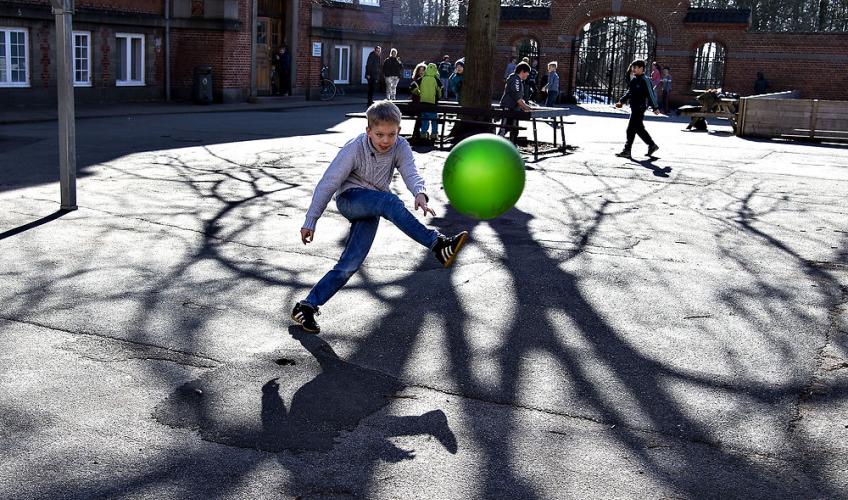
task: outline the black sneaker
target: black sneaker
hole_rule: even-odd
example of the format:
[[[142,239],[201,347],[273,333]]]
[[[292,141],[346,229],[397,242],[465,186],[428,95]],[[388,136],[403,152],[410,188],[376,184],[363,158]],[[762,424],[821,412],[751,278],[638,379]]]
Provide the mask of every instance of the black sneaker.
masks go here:
[[[291,315],[292,320],[300,324],[305,331],[313,333],[320,333],[320,328],[314,317],[316,315],[321,315],[317,307],[313,308],[307,305],[301,303],[297,303],[294,308]]]
[[[436,244],[433,248],[433,251],[437,259],[442,263],[445,268],[449,267],[453,262],[456,256],[464,244],[468,236],[468,232],[464,231],[454,236],[450,237],[440,236]]]
[[[630,148],[626,148],[621,151],[622,152],[616,153],[616,157],[631,158],[631,152]]]
[[[650,157],[652,157],[655,152],[659,149],[659,146],[655,144],[648,146],[647,156]]]

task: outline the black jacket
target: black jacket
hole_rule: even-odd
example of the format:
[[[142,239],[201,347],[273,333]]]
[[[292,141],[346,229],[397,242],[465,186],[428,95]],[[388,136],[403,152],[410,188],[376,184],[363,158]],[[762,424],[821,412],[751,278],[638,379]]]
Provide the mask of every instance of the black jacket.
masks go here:
[[[504,89],[504,93],[500,101],[500,105],[505,108],[512,110],[515,110],[518,106],[518,101],[524,98],[524,83],[521,79],[518,74],[513,73],[507,80]]]
[[[393,76],[400,77],[402,69],[402,64],[398,57],[388,57],[383,63],[382,68],[382,72],[384,77],[391,77]]]
[[[620,98],[619,102],[623,104],[629,101],[631,108],[644,110],[649,107],[653,110],[658,110],[658,103],[654,92],[652,83],[648,77],[644,74],[630,79],[628,91]]]
[[[381,63],[378,54],[373,50],[369,55],[366,64],[366,78],[375,79],[380,78],[381,68]]]

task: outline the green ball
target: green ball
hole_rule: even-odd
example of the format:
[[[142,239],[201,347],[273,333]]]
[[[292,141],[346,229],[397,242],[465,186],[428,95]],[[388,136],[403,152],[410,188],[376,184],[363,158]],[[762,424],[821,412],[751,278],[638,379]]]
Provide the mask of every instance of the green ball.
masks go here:
[[[481,219],[491,219],[497,217],[512,208],[521,196],[525,182],[525,171],[523,159],[514,145],[503,137],[492,134],[477,134],[461,141],[453,148],[446,161],[443,171],[443,183],[446,194],[452,206],[460,213]]]

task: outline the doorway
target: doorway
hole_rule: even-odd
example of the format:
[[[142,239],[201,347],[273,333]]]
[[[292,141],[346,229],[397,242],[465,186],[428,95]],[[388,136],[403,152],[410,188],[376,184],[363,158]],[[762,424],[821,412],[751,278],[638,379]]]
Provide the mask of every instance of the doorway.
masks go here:
[[[624,17],[609,17],[588,23],[583,27],[575,46],[575,62],[576,72],[574,96],[581,103],[595,103],[612,104],[625,93],[629,85],[628,70],[632,61],[636,59],[644,59],[649,66],[656,53],[656,37],[654,29],[647,23],[639,19]]]
[[[268,96],[280,92],[279,83],[273,63],[273,57],[283,45],[287,45],[289,53],[294,62],[288,30],[289,6],[290,0],[259,0],[257,14],[257,25],[255,45],[256,69],[256,86],[258,95]],[[293,71],[289,75],[290,79]]]

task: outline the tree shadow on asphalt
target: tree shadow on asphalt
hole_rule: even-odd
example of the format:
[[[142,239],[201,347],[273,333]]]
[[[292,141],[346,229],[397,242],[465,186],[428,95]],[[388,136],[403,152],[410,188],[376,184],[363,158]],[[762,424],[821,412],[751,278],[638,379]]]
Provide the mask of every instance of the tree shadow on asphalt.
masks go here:
[[[804,493],[806,486],[787,484],[771,470],[732,449],[724,448],[708,426],[696,419],[669,389],[668,381],[677,377],[673,371],[634,348],[608,323],[583,292],[579,276],[562,270],[562,262],[551,259],[534,239],[529,228],[532,216],[515,208],[506,215],[487,223],[498,235],[506,252],[500,261],[511,275],[519,312],[501,348],[498,362],[501,383],[493,387],[475,382],[474,365],[475,349],[470,346],[464,326],[470,320],[448,276],[423,282],[411,275],[397,283],[405,290],[399,297],[384,302],[386,312],[368,337],[360,341],[350,359],[365,366],[379,366],[388,373],[401,373],[411,359],[417,333],[424,327],[422,320],[430,314],[444,318],[446,348],[450,358],[451,390],[460,392],[468,415],[474,414],[476,405],[484,401],[527,408],[522,393],[533,388],[520,386],[521,370],[526,357],[538,358],[540,349],[557,359],[574,386],[578,399],[590,408],[590,417],[615,428],[610,433],[664,483],[690,497],[724,491],[757,497],[768,491]],[[482,497],[540,498],[543,494],[515,468],[523,458],[514,454],[519,425],[509,418],[493,428],[489,420],[478,426],[473,418],[471,431],[476,445],[485,447],[485,456],[478,468],[486,476],[480,479]],[[576,332],[620,385],[636,405],[636,412],[646,417],[646,423],[633,422],[627,408],[618,406],[602,380],[598,380],[594,368],[586,365],[584,350],[569,348],[565,339],[556,336],[557,328],[549,315],[553,310],[565,313],[577,328]],[[680,444],[681,450],[672,462],[654,455],[650,449],[656,432]],[[581,254],[604,217],[602,208],[585,232],[580,244],[566,261]],[[452,213],[434,223],[442,230],[469,223]],[[819,492],[827,496],[837,493],[821,483]],[[408,304],[425,304],[410,313]],[[726,470],[734,470],[734,479],[726,477]],[[700,383],[715,386],[715,381],[705,380]],[[418,271],[432,268],[426,263]],[[547,410],[557,412],[556,404]]]
[[[466,415],[476,414],[479,402],[521,406],[523,392],[533,388],[520,385],[521,366],[526,357],[537,358],[540,350],[556,358],[576,389],[577,398],[590,409],[589,417],[616,427],[609,432],[663,482],[692,497],[724,491],[760,496],[770,491],[787,492],[802,496],[809,491],[775,478],[775,472],[724,446],[668,389],[669,377],[723,389],[709,378],[690,379],[636,350],[604,318],[584,292],[578,275],[562,270],[562,261],[550,257],[530,231],[532,215],[517,209],[492,222],[471,222],[453,212],[433,223],[446,234],[487,224],[498,236],[506,253],[498,260],[511,277],[521,318],[514,318],[497,358],[502,380],[495,386],[478,383],[474,373],[475,350],[469,343],[465,326],[470,319],[450,278],[464,264],[441,273],[434,261],[423,261],[414,272],[392,284],[404,290],[397,298],[380,298],[384,314],[345,362],[324,351],[325,342],[318,337],[298,337],[306,350],[333,366],[338,362],[364,370],[373,365],[385,374],[397,377],[412,358],[412,347],[423,329],[425,316],[432,315],[445,319],[444,339],[448,346],[451,384],[459,391]],[[189,170],[182,181],[198,189],[198,196],[213,198],[223,203],[211,217],[204,219],[202,245],[149,285],[150,294],[139,317],[139,331],[143,333],[165,299],[153,290],[167,289],[182,279],[190,281],[189,270],[197,262],[210,259],[225,266],[239,277],[288,288],[306,286],[293,271],[283,280],[266,266],[246,263],[221,252],[221,247],[249,228],[250,220],[245,218],[233,224],[233,213],[278,191],[263,189],[259,181],[268,171],[249,179],[236,176],[228,180],[243,183],[253,192],[238,198],[222,189],[223,182],[213,184],[211,191],[192,181]],[[486,452],[479,469],[484,476],[482,497],[540,498],[544,495],[515,467],[523,459],[513,453],[520,428],[513,418],[491,427],[491,421],[471,423],[472,439]],[[195,463],[201,465],[193,472],[219,476],[220,451],[186,452],[164,452],[149,470],[113,488],[54,489],[54,493],[76,491],[81,494],[104,495],[142,491],[151,484],[180,480]],[[567,340],[557,336],[559,324],[550,317],[553,310],[567,315],[576,327],[574,333],[590,346],[603,366],[621,383],[647,421],[646,426],[634,425],[625,409],[617,407],[608,387],[587,368],[582,350],[569,347]],[[281,443],[289,433],[273,433],[293,413],[304,418],[310,411],[291,408],[287,414],[272,381],[267,380],[261,392],[264,430],[270,443]],[[652,456],[650,434],[657,434],[680,441],[682,449],[701,446],[717,460],[679,453],[675,464]],[[603,204],[584,227],[572,220],[576,245],[564,262],[578,257],[590,245],[593,233],[604,223],[606,215]],[[753,394],[762,401],[774,402],[787,394],[787,389],[741,381],[731,389]],[[228,463],[232,483],[213,481],[225,493],[257,464],[258,459],[244,460]],[[740,214],[742,227],[776,247],[802,260],[782,243],[750,225],[751,211],[743,207]],[[368,457],[366,469],[357,474],[364,484],[373,480],[380,461],[404,456],[388,454]],[[185,344],[193,345],[208,319],[200,317],[184,324]],[[230,283],[193,282],[208,293],[223,293],[235,286]],[[804,470],[813,469],[822,452],[805,448]],[[840,493],[819,482],[817,496],[838,497]],[[202,407],[199,418],[214,418],[214,408]],[[361,271],[365,289],[373,288],[366,267]],[[737,485],[724,475],[723,470],[734,468]],[[397,424],[394,432],[416,426],[406,421]],[[233,227],[227,238],[222,237],[221,228]],[[410,314],[409,304],[425,304]],[[816,269],[809,270],[816,278],[825,279]],[[286,184],[285,177],[275,177],[275,182]],[[321,390],[337,390],[330,384]]]
[[[337,107],[336,114],[325,116],[320,112],[310,114],[305,121],[301,116],[309,110],[295,109],[282,113],[257,112],[162,115],[143,115],[83,120],[77,123],[76,172],[79,180],[95,175],[91,167],[133,154],[256,140],[282,138],[293,136],[311,136],[332,134],[331,129],[343,122],[347,107]],[[58,182],[58,146],[54,122],[25,124],[24,129],[38,137],[15,137],[20,144],[13,152],[5,153],[0,147],[0,192]],[[232,118],[237,115],[242,116],[240,121]]]

